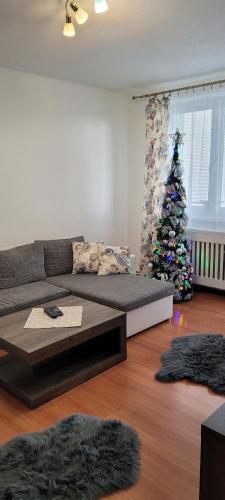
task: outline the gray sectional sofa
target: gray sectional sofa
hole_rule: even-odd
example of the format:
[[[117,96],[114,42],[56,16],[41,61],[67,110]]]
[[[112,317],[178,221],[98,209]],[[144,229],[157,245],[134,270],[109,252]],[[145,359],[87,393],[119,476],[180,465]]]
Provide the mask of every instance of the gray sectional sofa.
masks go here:
[[[14,312],[71,294],[100,303],[113,308],[127,312],[127,336],[132,335],[162,321],[172,317],[174,288],[172,284],[144,278],[129,274],[102,276],[87,274],[72,275],[72,241],[84,241],[82,235],[74,238],[55,240],[45,240],[7,250],[0,251],[0,316]]]

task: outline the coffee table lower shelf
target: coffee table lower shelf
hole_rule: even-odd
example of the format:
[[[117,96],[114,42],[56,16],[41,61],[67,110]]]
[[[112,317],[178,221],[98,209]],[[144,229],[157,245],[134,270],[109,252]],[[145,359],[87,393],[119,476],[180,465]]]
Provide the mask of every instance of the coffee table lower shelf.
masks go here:
[[[119,363],[127,358],[126,346],[123,340],[122,332],[119,328],[93,339],[65,352],[42,364],[31,366],[15,357],[8,355],[0,358],[0,386],[33,409],[60,395],[82,383]]]

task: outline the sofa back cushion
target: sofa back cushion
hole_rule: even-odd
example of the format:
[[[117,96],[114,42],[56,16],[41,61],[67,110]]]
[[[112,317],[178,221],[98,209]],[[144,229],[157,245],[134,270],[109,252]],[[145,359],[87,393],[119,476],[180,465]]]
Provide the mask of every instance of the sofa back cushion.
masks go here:
[[[6,250],[0,251],[0,289],[4,289],[11,288],[33,282],[39,281],[45,279],[44,259],[43,246],[37,243],[33,243]]]
[[[41,241],[44,251],[44,262],[46,274],[48,276],[56,276],[56,275],[72,273],[73,263],[73,258],[72,243],[76,241],[80,242],[84,242],[84,236],[79,236],[71,238],[67,239],[47,240]]]

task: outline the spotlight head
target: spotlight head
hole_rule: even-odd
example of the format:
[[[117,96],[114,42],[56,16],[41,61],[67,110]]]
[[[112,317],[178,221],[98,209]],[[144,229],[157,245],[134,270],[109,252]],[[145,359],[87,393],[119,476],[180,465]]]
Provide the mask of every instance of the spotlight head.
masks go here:
[[[107,0],[95,0],[95,11],[97,14],[105,12],[108,10],[108,5],[106,1]]]
[[[74,11],[75,18],[78,24],[83,24],[87,21],[88,17],[88,16],[87,12],[83,9],[79,7],[72,1],[70,4],[71,9]]]
[[[66,22],[64,26],[63,32],[64,36],[68,37],[72,37],[75,36],[76,33],[75,32],[74,26],[72,22],[71,16],[66,15]]]

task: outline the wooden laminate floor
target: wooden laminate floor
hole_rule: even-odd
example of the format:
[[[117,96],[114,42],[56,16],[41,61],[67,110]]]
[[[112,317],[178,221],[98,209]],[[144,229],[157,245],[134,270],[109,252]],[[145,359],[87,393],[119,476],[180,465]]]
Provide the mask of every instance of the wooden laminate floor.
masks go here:
[[[142,467],[140,479],[137,485],[127,492],[116,494],[114,498],[120,500],[198,500],[200,433],[200,423],[225,401],[225,397],[216,395],[206,388],[187,382],[182,382],[171,384],[163,384],[154,380],[154,374],[160,365],[160,354],[168,348],[172,338],[193,333],[214,332],[225,333],[225,296],[205,291],[197,291],[192,302],[184,305],[176,305],[174,309],[174,317],[172,321],[163,323],[130,339],[128,343],[128,360],[75,389],[35,410],[31,411],[0,389],[0,442],[3,443],[21,433],[41,430],[53,424],[64,417],[77,412],[92,414],[105,418],[117,418],[129,423],[138,431],[142,442]]]

